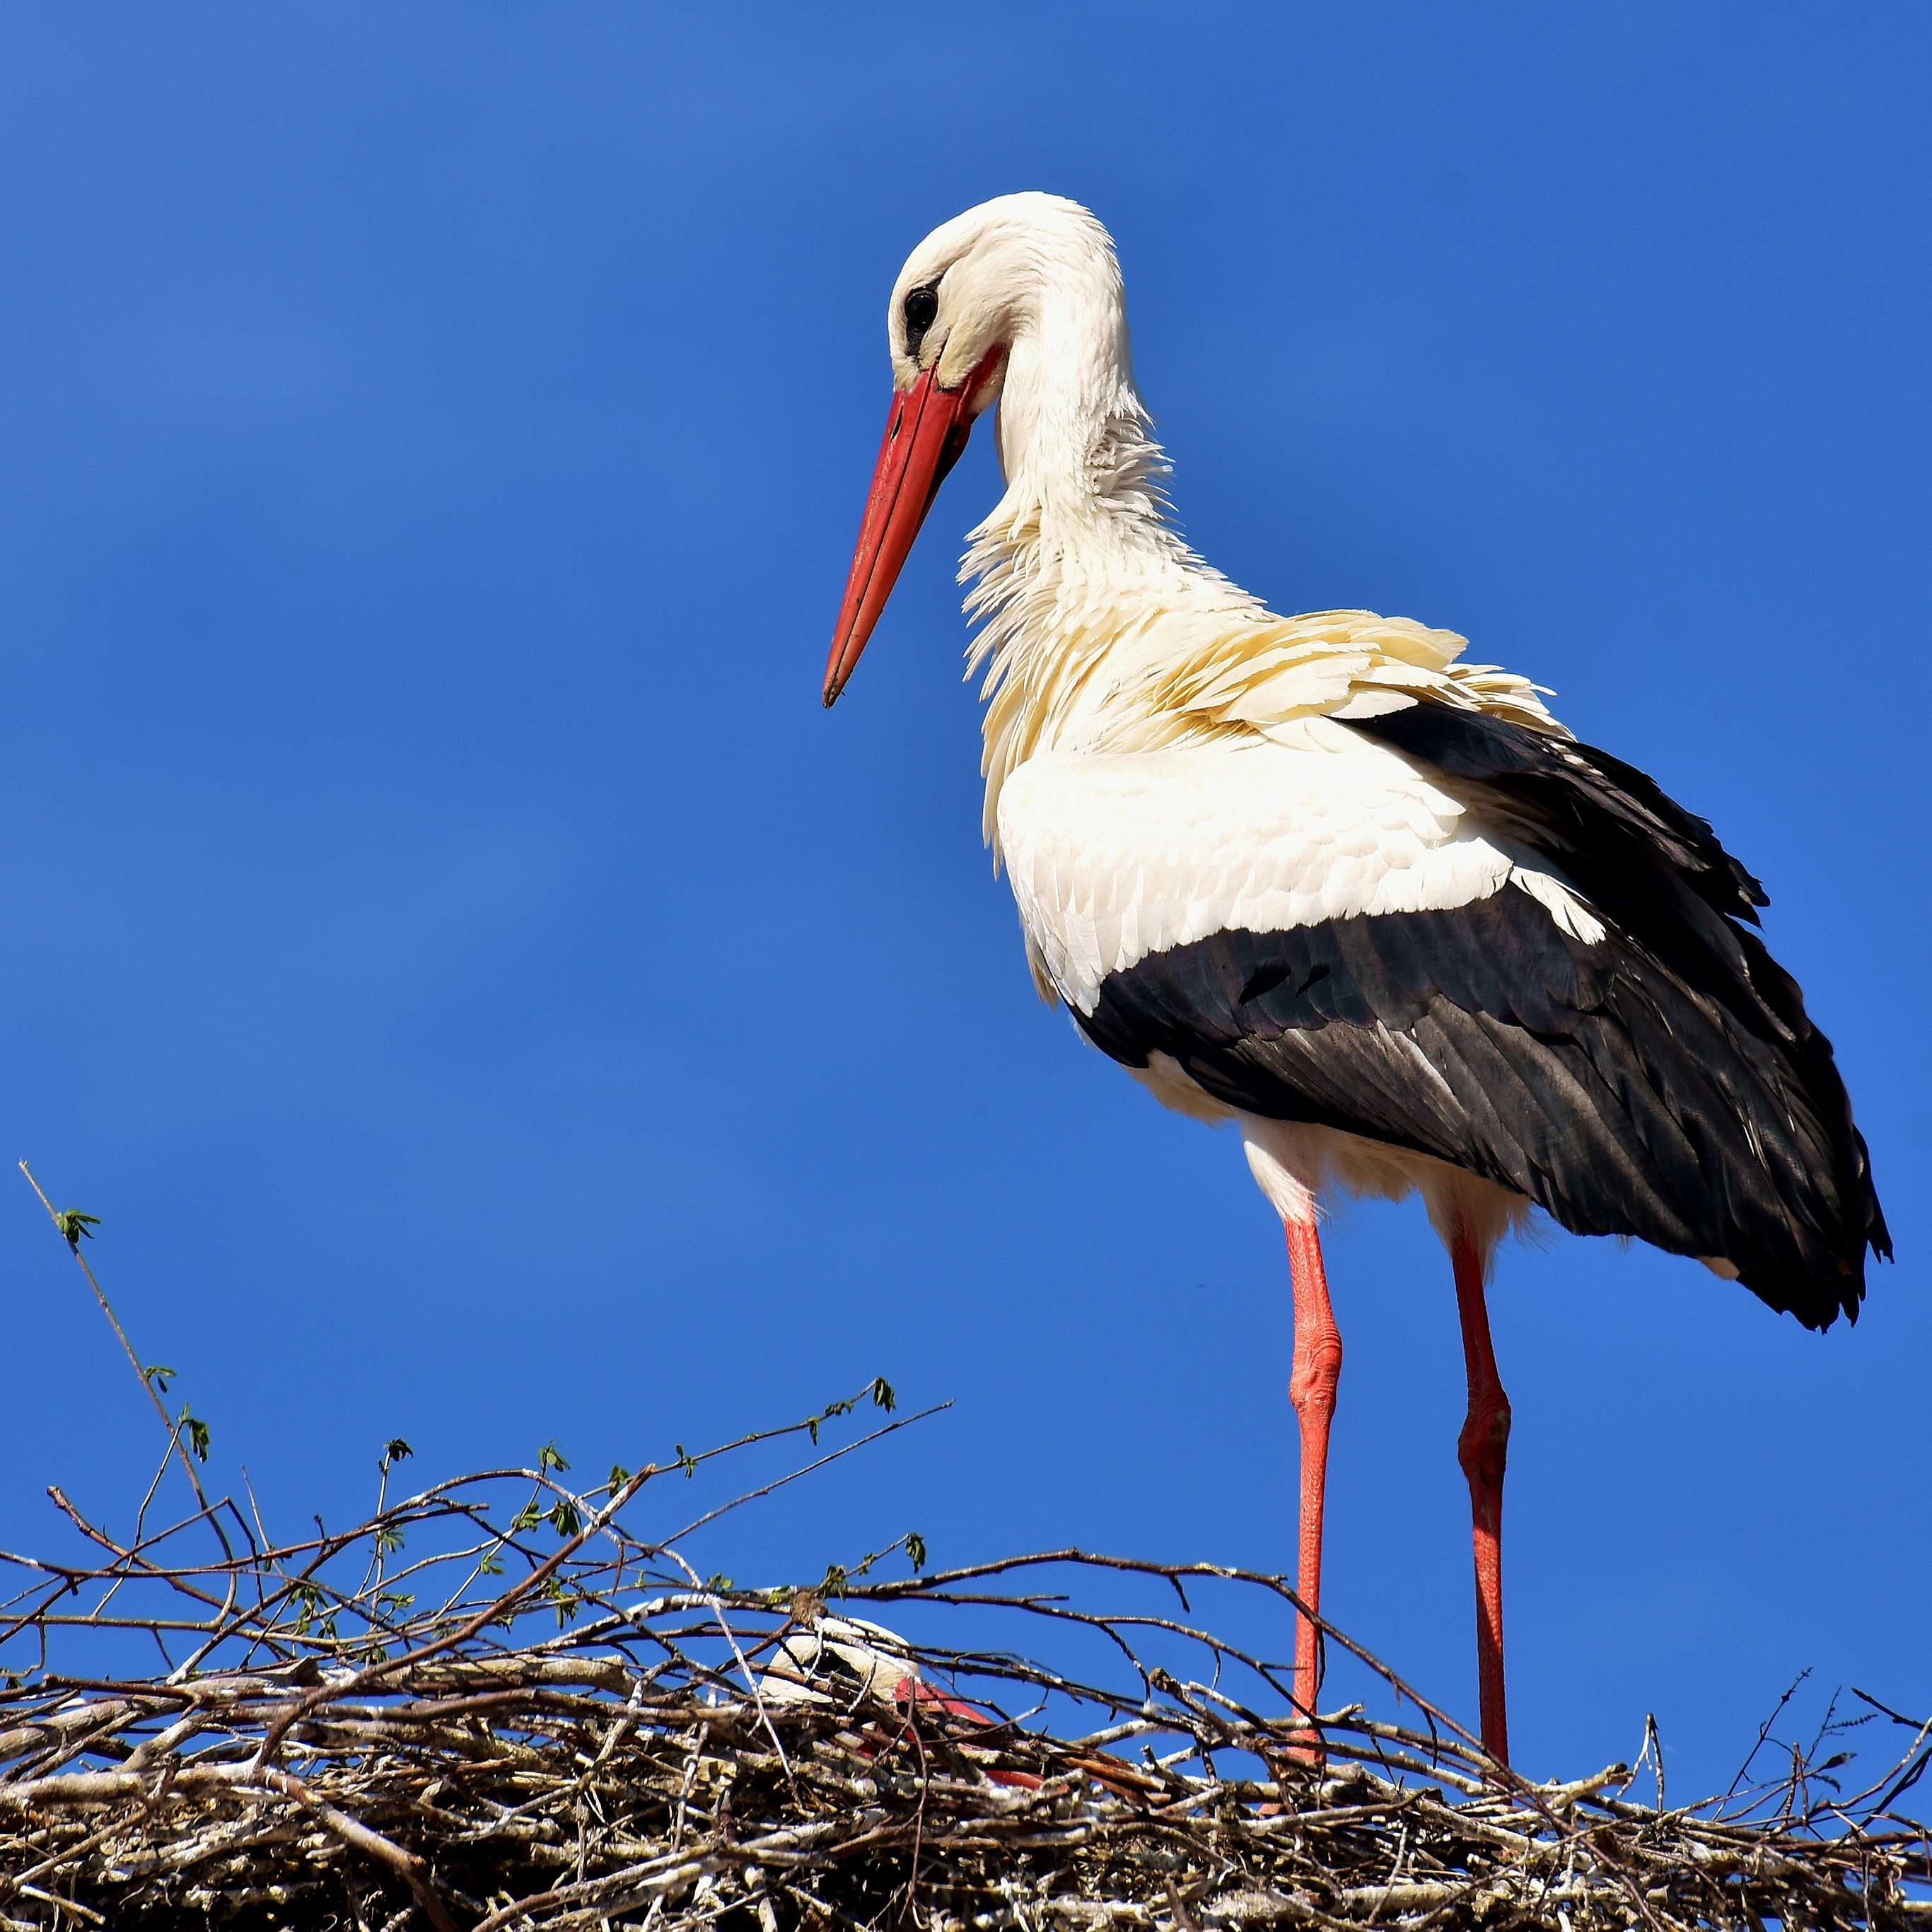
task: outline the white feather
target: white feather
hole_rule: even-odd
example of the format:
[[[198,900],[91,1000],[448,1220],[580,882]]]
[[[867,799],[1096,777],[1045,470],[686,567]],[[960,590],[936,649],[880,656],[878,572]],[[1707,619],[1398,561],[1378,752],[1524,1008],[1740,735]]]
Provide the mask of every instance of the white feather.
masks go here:
[[[1234,927],[1262,934],[1360,915],[1450,908],[1490,896],[1519,870],[1510,853],[1482,834],[1462,805],[1394,753],[1324,721],[1297,746],[1270,742],[1136,754],[1050,754],[1030,760],[1011,776],[1000,797],[1000,830],[1012,886],[1030,944],[1060,995],[1084,1014],[1095,1010],[1102,980],[1156,954]],[[1588,917],[1554,880],[1543,886]]]
[[[1606,928],[1588,908],[1586,903],[1568,886],[1546,871],[1517,866],[1511,872],[1510,881],[1546,908],[1560,929],[1586,945],[1600,944],[1606,936]]]

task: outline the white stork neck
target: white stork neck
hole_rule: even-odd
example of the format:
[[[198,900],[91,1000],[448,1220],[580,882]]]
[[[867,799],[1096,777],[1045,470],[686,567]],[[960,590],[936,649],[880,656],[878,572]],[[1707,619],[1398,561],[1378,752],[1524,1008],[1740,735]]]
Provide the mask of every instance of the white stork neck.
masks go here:
[[[1047,274],[1027,323],[1015,333],[998,406],[998,440],[1007,490],[990,515],[972,532],[960,577],[973,583],[964,608],[982,626],[968,650],[968,675],[986,664],[987,828],[990,838],[998,790],[1004,772],[1079,730],[1109,680],[1095,674],[1104,660],[1130,641],[1138,655],[1182,640],[1160,620],[1211,612],[1260,616],[1260,604],[1198,558],[1168,523],[1162,480],[1168,467],[1134,382],[1118,271],[1109,251]]]
[[[974,539],[982,552],[992,537],[1003,553],[1019,547],[1045,549],[1084,599],[1104,576],[1139,590],[1180,569],[1204,568],[1168,525],[1161,482],[1168,466],[1134,381],[1120,277],[1110,253],[1048,266],[1029,316],[1012,343],[998,409],[996,436],[1007,492]],[[975,554],[968,570],[982,578],[997,560]]]

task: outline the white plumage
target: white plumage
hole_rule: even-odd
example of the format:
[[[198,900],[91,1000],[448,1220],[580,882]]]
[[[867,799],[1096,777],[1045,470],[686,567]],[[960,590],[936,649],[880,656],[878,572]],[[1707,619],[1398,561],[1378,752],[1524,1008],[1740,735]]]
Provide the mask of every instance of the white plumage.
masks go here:
[[[1080,1013],[1094,1013],[1103,980],[1148,957],[1233,928],[1266,934],[1358,916],[1451,908],[1486,898],[1514,880],[1576,936],[1601,938],[1601,926],[1567,886],[1546,872],[1521,865],[1502,839],[1485,836],[1478,817],[1396,754],[1317,716],[1229,743],[1150,752],[1043,752],[1022,764],[1001,789],[998,810],[1000,840],[1030,952],[1052,988]]]

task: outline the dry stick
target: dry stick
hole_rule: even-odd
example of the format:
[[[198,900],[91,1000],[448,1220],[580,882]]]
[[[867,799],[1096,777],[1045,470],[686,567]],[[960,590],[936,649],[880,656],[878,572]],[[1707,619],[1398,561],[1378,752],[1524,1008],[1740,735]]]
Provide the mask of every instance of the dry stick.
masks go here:
[[[102,1916],[70,1899],[62,1898],[23,1882],[19,1887],[23,1895],[56,1906],[57,1912],[68,1911],[91,1924],[104,1926],[106,1922]]]
[[[178,1432],[171,1426],[170,1442],[136,1510],[133,1540],[138,1546],[142,1539],[147,1510],[152,1504],[173,1457]]]
[[[664,1548],[676,1543],[743,1504],[768,1496],[775,1491],[887,1436],[950,1409],[955,1405],[952,1398],[888,1423],[862,1437],[829,1452],[805,1466],[705,1513],[664,1538],[658,1546]],[[888,1550],[900,1546],[894,1543]]]
[[[276,1547],[266,1526],[259,1503],[253,1489],[251,1477],[246,1464],[240,1465],[244,1486],[249,1497],[251,1510],[264,1552],[272,1552]]]
[[[92,1524],[57,1484],[47,1486],[46,1494],[87,1539],[110,1551],[124,1563],[140,1564],[138,1574],[146,1580],[166,1580],[181,1593],[214,1608],[220,1601],[210,1593],[194,1588],[185,1580],[207,1574],[204,1565],[181,1571],[166,1571],[145,1558],[141,1546],[122,1547],[107,1532]],[[168,1531],[148,1540],[146,1547],[154,1547],[193,1522],[203,1520],[204,1512],[198,1511]]]

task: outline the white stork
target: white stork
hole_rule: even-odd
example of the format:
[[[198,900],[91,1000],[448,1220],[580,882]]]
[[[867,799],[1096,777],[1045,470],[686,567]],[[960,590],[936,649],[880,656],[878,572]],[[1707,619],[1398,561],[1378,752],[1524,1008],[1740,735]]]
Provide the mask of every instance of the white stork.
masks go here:
[[[1010,878],[1037,988],[1170,1108],[1239,1127],[1252,1174],[1286,1225],[1295,1312],[1291,1395],[1301,1424],[1299,1595],[1318,1610],[1326,1449],[1342,1356],[1317,1234],[1317,1203],[1328,1190],[1396,1198],[1419,1191],[1454,1264],[1469,1390],[1458,1454],[1472,1492],[1483,1742],[1507,1762],[1499,1532],[1510,1411],[1491,1346],[1484,1287],[1498,1239],[1537,1205],[1571,1231],[1634,1237],[1705,1264],[1817,1330],[1859,1310],[1867,1251],[1891,1251],[1863,1143],[1828,1044],[1753,928],[1765,893],[1699,820],[1634,768],[1575,740],[1525,678],[1460,662],[1461,636],[1358,610],[1281,618],[1196,557],[1165,519],[1164,460],[1132,375],[1122,284],[1109,235],[1074,202],[1031,192],[998,198],[945,223],[916,248],[894,284],[886,317],[895,391],[823,688],[830,706],[849,679],[941,482],[994,402],[1005,495],[970,536],[968,673],[985,664],[986,836]],[[1296,1700],[1312,1713],[1320,1674],[1318,1633],[1305,1618],[1297,1629]]]

